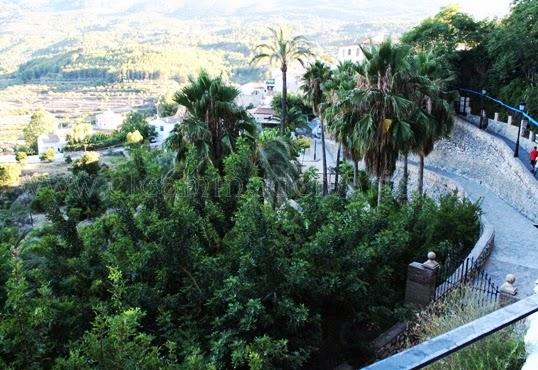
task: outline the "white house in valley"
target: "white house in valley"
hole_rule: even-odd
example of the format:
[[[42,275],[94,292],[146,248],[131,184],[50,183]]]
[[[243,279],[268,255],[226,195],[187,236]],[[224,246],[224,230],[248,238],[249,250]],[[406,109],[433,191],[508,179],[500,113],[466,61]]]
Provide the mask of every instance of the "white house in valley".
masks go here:
[[[96,115],[95,120],[95,125],[96,129],[103,130],[112,131],[118,129],[122,124],[124,119],[122,115],[118,113],[115,113],[109,110],[109,111],[104,112]]]
[[[365,57],[363,52],[358,44],[353,44],[355,45],[350,45],[342,46],[338,48],[337,58],[338,62],[343,62],[350,61],[354,63],[361,62],[363,61]]]
[[[179,107],[177,112],[174,116],[168,117],[158,117],[153,119],[148,122],[150,125],[154,127],[157,135],[155,138],[155,144],[159,145],[163,144],[170,134],[176,125],[182,122],[186,113],[184,107]]]
[[[38,154],[40,155],[46,152],[50,148],[54,149],[55,153],[59,153],[63,152],[63,149],[66,144],[65,134],[61,132],[54,132],[56,133],[44,134],[40,135],[37,140],[38,150]]]

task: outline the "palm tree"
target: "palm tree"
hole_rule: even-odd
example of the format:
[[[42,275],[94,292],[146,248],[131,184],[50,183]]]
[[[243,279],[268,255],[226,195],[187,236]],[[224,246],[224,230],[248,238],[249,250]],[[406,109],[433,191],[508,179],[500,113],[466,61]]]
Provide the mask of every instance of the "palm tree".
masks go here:
[[[414,56],[413,63],[413,87],[411,97],[415,102],[418,109],[415,115],[415,126],[414,130],[419,132],[415,135],[414,150],[419,156],[419,164],[418,193],[423,194],[424,172],[424,160],[433,150],[435,142],[441,138],[449,134],[453,126],[453,117],[450,103],[454,97],[454,93],[445,90],[448,83],[453,79],[453,75],[443,59],[430,50],[419,52]]]
[[[296,159],[298,155],[297,151],[289,136],[279,134],[276,129],[269,129],[259,133],[256,139],[253,152],[253,160],[260,172],[260,174],[266,183],[266,188],[270,190],[273,194],[273,207],[277,204],[278,195],[293,185],[300,172],[300,166]]]
[[[353,173],[353,187],[357,186],[358,163],[362,158],[362,154],[357,150],[354,120],[353,112],[349,103],[349,94],[354,88],[356,84],[357,66],[351,62],[343,62],[338,65],[336,69],[332,74],[331,79],[324,84],[324,88],[327,96],[321,108],[325,113],[325,118],[328,130],[332,132],[337,142],[339,143],[337,157],[335,183],[335,189],[337,188],[338,180],[340,157],[341,148],[354,162]]]
[[[323,184],[323,195],[328,194],[327,168],[325,142],[325,130],[322,106],[325,96],[322,85],[330,80],[331,76],[331,70],[327,65],[320,61],[314,61],[307,69],[303,77],[304,85],[303,83],[302,90],[304,91],[306,100],[312,107],[314,115],[318,116],[320,120],[322,152]]]
[[[264,43],[257,45],[254,51],[255,55],[250,63],[256,63],[262,61],[266,61],[273,65],[278,65],[282,73],[282,106],[280,120],[281,132],[284,132],[287,112],[287,73],[289,65],[295,61],[299,61],[304,67],[305,59],[313,55],[306,40],[303,36],[297,36],[290,39],[281,27],[277,30],[270,28],[271,38],[268,43]]]
[[[413,110],[413,102],[402,95],[401,86],[401,81],[409,72],[408,58],[409,49],[402,46],[393,45],[390,40],[386,40],[380,46],[365,50],[366,60],[364,65],[361,69],[356,88],[350,96],[354,111],[358,118],[356,131],[358,150],[364,153],[364,158],[367,172],[371,175],[376,177],[378,182],[378,205],[381,204],[383,185],[387,178],[393,174],[402,145],[408,142],[413,135],[411,125],[408,121],[409,115]]]
[[[221,78],[212,78],[203,70],[197,78],[189,78],[190,84],[175,94],[174,99],[178,104],[186,107],[187,115],[183,122],[174,128],[167,142],[168,146],[177,152],[178,160],[185,156],[188,144],[193,146],[197,150],[199,157],[212,163],[220,170],[222,170],[222,158],[233,150],[237,138],[241,135],[254,138],[255,126],[251,117],[246,110],[236,105],[235,100],[239,93],[237,89],[224,83]]]

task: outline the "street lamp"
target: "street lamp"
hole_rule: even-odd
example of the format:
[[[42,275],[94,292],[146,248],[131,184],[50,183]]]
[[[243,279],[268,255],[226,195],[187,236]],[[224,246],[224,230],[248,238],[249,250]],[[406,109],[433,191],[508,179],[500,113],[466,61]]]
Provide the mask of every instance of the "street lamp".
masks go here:
[[[487,93],[488,92],[484,89],[482,89],[481,92],[482,96],[482,100],[481,102],[482,104],[480,114],[479,128],[481,129],[485,128],[485,120],[486,118],[484,100]]]
[[[514,157],[518,157],[519,155],[520,138],[521,134],[521,128],[524,116],[523,115],[524,112],[526,107],[524,102],[521,102],[519,105],[519,109],[521,113],[521,120],[518,126],[518,131],[515,149],[514,153]]]

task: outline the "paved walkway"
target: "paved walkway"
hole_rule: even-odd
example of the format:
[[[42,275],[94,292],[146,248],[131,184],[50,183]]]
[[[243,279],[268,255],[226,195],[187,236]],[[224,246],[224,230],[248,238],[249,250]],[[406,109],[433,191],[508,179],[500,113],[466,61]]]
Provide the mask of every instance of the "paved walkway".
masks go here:
[[[485,266],[485,271],[491,276],[493,281],[499,285],[503,282],[506,274],[513,273],[517,279],[516,284],[518,288],[520,297],[532,295],[535,282],[538,278],[538,228],[534,227],[533,223],[484,186],[477,182],[427,165],[426,169],[457,181],[463,187],[471,201],[482,200],[482,210],[487,220],[494,225],[496,234],[495,239],[495,246],[492,253]]]

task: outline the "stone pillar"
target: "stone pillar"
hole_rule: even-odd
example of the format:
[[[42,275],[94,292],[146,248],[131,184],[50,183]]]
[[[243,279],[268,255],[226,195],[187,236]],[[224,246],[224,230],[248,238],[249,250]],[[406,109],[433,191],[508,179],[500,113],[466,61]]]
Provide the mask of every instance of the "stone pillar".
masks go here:
[[[467,114],[471,114],[471,99],[470,97],[466,97],[465,100],[465,113]]]
[[[512,125],[512,121],[513,119],[511,115],[509,115],[507,121],[508,125]]]
[[[499,302],[502,307],[509,305],[518,301],[517,292],[517,287],[514,286],[516,279],[515,275],[511,274],[507,274],[504,282],[499,289]]]
[[[500,113],[496,112],[494,114],[494,122],[497,123],[499,119],[499,114]]]
[[[434,252],[429,252],[427,261],[423,263],[413,262],[408,266],[406,289],[405,296],[405,302],[420,307],[426,306],[434,299],[437,280],[437,276],[439,269],[439,265],[436,261],[436,256]]]

